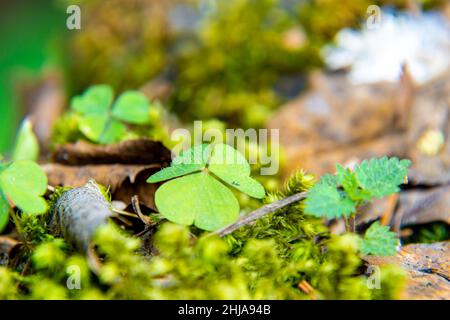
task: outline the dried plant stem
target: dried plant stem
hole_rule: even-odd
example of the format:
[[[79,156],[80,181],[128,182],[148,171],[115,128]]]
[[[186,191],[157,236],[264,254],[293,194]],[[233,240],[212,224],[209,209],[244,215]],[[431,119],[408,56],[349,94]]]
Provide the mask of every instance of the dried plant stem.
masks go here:
[[[302,192],[293,195],[286,198],[266,205],[242,217],[237,221],[229,225],[210,234],[211,235],[217,235],[220,237],[227,235],[235,231],[235,230],[263,217],[270,213],[305,198],[308,192]]]

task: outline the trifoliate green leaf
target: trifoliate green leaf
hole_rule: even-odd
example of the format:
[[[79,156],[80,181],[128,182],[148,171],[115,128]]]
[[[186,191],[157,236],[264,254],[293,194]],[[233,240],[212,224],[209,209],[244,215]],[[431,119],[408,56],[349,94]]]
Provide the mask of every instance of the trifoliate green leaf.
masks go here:
[[[389,159],[386,157],[378,159],[365,160],[355,170],[356,178],[360,187],[371,195],[379,198],[399,191],[399,185],[401,185],[407,175],[407,170],[410,164],[409,160],[400,160],[394,157]]]
[[[38,214],[43,213],[47,210],[47,206],[46,202],[42,197],[46,191],[47,187],[47,178],[44,172],[36,163],[25,160],[21,160],[12,163],[2,170],[0,174],[0,187],[4,194],[18,207],[25,212]]]
[[[171,166],[163,169],[150,176],[147,180],[148,183],[155,183],[171,179],[185,175],[191,173],[202,170],[206,166],[199,164],[178,164],[180,165]]]
[[[263,186],[257,181],[250,177],[251,168],[244,156],[239,152],[230,146],[225,144],[218,144],[213,147],[212,155],[209,161],[208,168],[215,175],[232,186],[252,197],[260,199],[265,196],[265,191]]]
[[[209,145],[205,144],[198,144],[187,150],[180,153],[177,157],[172,160],[172,166],[182,164],[193,164],[202,165],[205,167],[210,157],[211,149]]]
[[[154,183],[171,179],[178,177],[201,170],[205,168],[208,160],[208,154],[209,150],[208,145],[202,144],[193,147],[183,152],[173,160],[171,166],[163,169],[150,176],[147,180],[148,183]]]
[[[8,223],[9,217],[9,213],[10,207],[8,202],[6,198],[2,192],[0,190],[0,231],[1,233]]]
[[[156,193],[155,198],[156,205],[161,214],[169,220],[179,224],[188,225],[193,224],[199,228],[210,231],[214,231],[235,221],[239,215],[239,205],[237,200],[228,188],[205,172],[196,173],[172,180],[162,185]]]
[[[39,144],[35,134],[34,134],[31,123],[28,119],[24,119],[20,127],[16,140],[12,158],[14,160],[29,160],[34,161],[38,159],[39,153]]]
[[[150,119],[149,106],[149,102],[146,96],[140,92],[136,91],[127,91],[119,96],[117,100],[114,104],[112,109],[112,113],[115,118],[122,120],[129,123],[136,124],[145,124],[149,123]]]
[[[389,256],[396,253],[396,247],[398,243],[398,239],[396,233],[389,231],[389,227],[385,226],[381,226],[379,221],[375,221],[367,230],[362,241],[361,248],[362,253],[365,255]]]
[[[95,142],[99,142],[101,135],[108,120],[108,114],[89,114],[84,116],[80,118],[80,121],[78,126],[80,131],[89,139]]]
[[[319,217],[324,217],[329,219],[334,218],[338,218],[342,216],[348,216],[356,212],[356,203],[348,197],[346,193],[338,189],[335,183],[337,181],[328,175],[313,187],[308,193],[308,197],[305,201],[305,207],[304,212],[307,214]]]
[[[98,113],[106,113],[109,109],[111,105],[114,96],[113,90],[110,86],[106,85],[95,85],[86,90],[82,95],[77,96],[73,98],[71,104],[71,108],[75,111],[81,114]]]
[[[125,136],[126,132],[126,126],[121,122],[113,118],[110,118],[103,129],[103,130],[98,140],[101,144],[109,144],[114,143],[120,141],[123,136]]]
[[[249,176],[251,171],[250,166],[244,156],[240,152],[236,150],[232,147],[226,144],[218,144],[214,146],[211,157],[209,161],[209,170],[218,175],[224,172],[224,171],[228,171],[235,175]]]

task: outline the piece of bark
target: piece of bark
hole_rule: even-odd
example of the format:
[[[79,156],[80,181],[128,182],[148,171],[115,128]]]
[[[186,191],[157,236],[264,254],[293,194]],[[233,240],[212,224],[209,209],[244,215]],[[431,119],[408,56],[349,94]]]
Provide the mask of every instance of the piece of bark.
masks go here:
[[[154,209],[154,195],[157,185],[147,183],[146,180],[149,176],[160,169],[161,165],[137,165],[109,164],[77,166],[69,166],[53,163],[41,165],[48,177],[49,185],[54,186],[65,186],[80,187],[92,179],[110,189],[112,195],[114,200],[120,200],[130,205],[132,195],[138,195],[142,202],[148,207]]]
[[[113,215],[110,203],[107,201],[94,181],[91,180],[83,186],[66,191],[58,200],[55,205],[51,224],[54,235],[61,235],[76,248],[83,252],[87,252],[93,236],[99,227],[106,224],[108,219]]]
[[[399,203],[399,207],[395,215],[393,222],[393,226],[397,231],[404,226],[408,226],[441,221],[450,224],[450,186],[444,186],[446,187],[435,188],[428,190],[419,190],[405,191],[400,194]]]
[[[132,139],[115,144],[105,145],[98,145],[83,141],[79,141],[73,144],[67,144],[58,146],[53,154],[53,161],[59,163],[67,165],[107,164],[131,164],[135,165],[142,164],[159,164],[166,167],[171,161],[171,152],[160,142],[147,139]]]
[[[430,244],[413,244],[403,247],[395,256],[385,257],[367,256],[363,258],[369,265],[381,265],[392,264],[400,266],[406,271],[408,276],[406,288],[401,297],[403,299],[435,299],[450,300],[450,241]]]

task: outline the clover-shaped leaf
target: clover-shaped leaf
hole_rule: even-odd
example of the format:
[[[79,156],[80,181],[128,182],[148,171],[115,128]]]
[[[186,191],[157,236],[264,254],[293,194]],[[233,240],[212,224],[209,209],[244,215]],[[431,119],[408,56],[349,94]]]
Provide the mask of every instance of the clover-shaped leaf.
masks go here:
[[[71,107],[79,116],[79,121],[78,128],[89,140],[103,144],[107,144],[117,142],[125,135],[127,127],[125,123],[140,125],[150,124],[150,105],[145,95],[137,91],[127,91],[120,95],[117,100],[113,103],[114,94],[112,88],[106,85],[97,85],[91,87],[81,95],[73,98],[71,103]]]
[[[161,186],[158,190],[155,196],[155,201],[160,212],[169,220],[179,224],[188,225],[193,224],[199,228],[210,231],[217,229],[235,221],[239,215],[239,204],[233,193],[220,182],[215,179],[205,172],[200,172],[169,181]]]
[[[8,164],[2,164],[0,167],[0,231],[7,221],[10,208],[9,201],[23,211],[28,213],[39,214],[44,213],[47,209],[47,203],[42,197],[47,189],[47,177],[41,168],[34,162],[26,160],[21,160]]]
[[[208,145],[202,144],[194,147],[182,153],[172,161],[171,166],[156,173],[149,178],[146,182],[153,183],[176,178],[162,185],[156,192],[155,201],[159,211],[168,219],[174,222],[187,225],[193,224],[202,229],[210,231],[218,229],[236,220],[239,215],[239,205],[234,195],[218,178],[239,190],[255,198],[263,198],[265,194],[263,186],[258,182],[250,177],[250,167],[244,156],[230,146],[224,144]]]

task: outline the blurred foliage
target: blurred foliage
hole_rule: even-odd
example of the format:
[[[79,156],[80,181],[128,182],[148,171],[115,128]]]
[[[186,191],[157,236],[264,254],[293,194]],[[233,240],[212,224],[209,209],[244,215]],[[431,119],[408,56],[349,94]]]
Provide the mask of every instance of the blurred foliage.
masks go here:
[[[169,9],[179,0],[134,0],[88,1],[84,0],[70,1],[59,1],[67,5],[72,4],[80,5],[82,14],[82,26],[80,31],[74,33],[68,43],[67,49],[71,57],[69,64],[68,75],[73,88],[73,93],[78,93],[93,84],[102,83],[107,83],[111,85],[117,90],[122,90],[139,87],[163,70],[168,62],[167,48],[173,36],[169,27],[168,15]]]
[[[448,241],[450,238],[450,226],[443,222],[436,222],[432,223],[422,225],[411,226],[411,234],[403,239],[403,244],[414,243],[430,243],[442,241]]]

